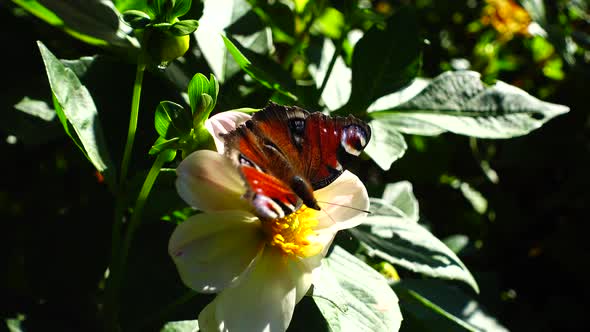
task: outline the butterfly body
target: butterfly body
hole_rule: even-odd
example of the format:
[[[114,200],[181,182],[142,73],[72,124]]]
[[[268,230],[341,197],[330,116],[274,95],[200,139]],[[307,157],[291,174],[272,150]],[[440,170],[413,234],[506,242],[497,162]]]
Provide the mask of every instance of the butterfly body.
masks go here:
[[[285,216],[295,211],[303,204],[310,208],[321,210],[312,192],[329,185],[345,170],[339,160],[346,155],[359,155],[369,141],[371,133],[367,124],[354,117],[330,117],[318,112],[311,113],[295,106],[284,106],[271,103],[262,110],[254,114],[252,118],[224,136],[225,142],[225,154],[237,165],[248,188],[246,195],[261,218],[272,219]]]

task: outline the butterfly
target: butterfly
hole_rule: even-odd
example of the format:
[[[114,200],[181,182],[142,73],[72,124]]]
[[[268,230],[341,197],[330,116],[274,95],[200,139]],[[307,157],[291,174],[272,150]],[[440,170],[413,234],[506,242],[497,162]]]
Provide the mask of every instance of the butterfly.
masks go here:
[[[226,155],[236,164],[245,182],[248,189],[244,197],[250,201],[259,217],[266,219],[281,218],[294,212],[303,204],[312,209],[321,210],[313,194],[314,190],[325,187],[337,179],[344,171],[341,161],[351,156],[359,156],[370,140],[371,134],[370,127],[364,122],[351,115],[347,117],[331,117],[318,112],[311,113],[297,106],[284,106],[270,102],[265,108],[253,114],[251,118],[223,136]]]

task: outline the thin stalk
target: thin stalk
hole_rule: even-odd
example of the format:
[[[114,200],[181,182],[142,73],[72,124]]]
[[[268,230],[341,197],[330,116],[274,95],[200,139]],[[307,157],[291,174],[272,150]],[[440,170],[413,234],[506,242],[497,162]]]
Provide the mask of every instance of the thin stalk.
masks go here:
[[[120,252],[120,266],[124,268],[129,249],[135,233],[141,222],[141,217],[145,204],[153,186],[162,168],[169,156],[167,153],[159,153],[152,166],[143,184],[136,201],[132,216],[131,217]],[[120,276],[124,275],[122,270]]]
[[[316,18],[315,13],[312,13],[310,19],[306,23],[303,30],[297,35],[295,44],[290,48],[282,64],[283,69],[287,69],[290,67],[296,56],[304,45],[305,38],[308,34]]]
[[[111,240],[111,254],[109,268],[109,276],[106,281],[104,310],[105,320],[105,329],[108,331],[119,331],[118,316],[119,303],[118,302],[121,276],[120,275],[121,268],[120,259],[121,240],[123,229],[123,219],[126,206],[125,203],[126,181],[130,158],[137,128],[137,123],[143,79],[146,65],[143,47],[139,54],[133,89],[131,108],[128,132],[121,168],[120,176],[115,194],[115,204],[114,219],[112,227]]]
[[[336,61],[342,50],[344,39],[344,37],[341,37],[338,41],[333,55],[331,59],[324,77],[321,85],[318,91],[318,99],[322,97],[321,96],[326,86]]]
[[[124,275],[124,269],[132,239],[141,221],[141,217],[146,201],[163,165],[167,159],[166,153],[161,153],[157,157],[148,174],[141,189],[135,204],[134,210],[128,225],[123,242],[121,244],[121,226],[113,227],[113,242],[112,246],[114,253],[111,258],[110,271],[110,275],[107,281],[107,287],[106,291],[107,297],[107,301],[105,305],[106,330],[111,331],[119,331],[118,321],[119,305],[119,295]],[[123,215],[124,204],[120,198],[116,209],[115,221],[122,225],[121,219]]]
[[[120,182],[121,186],[125,183],[128,169],[136,133],[141,91],[143,78],[146,66],[144,61],[142,61],[142,57],[140,54],[140,61],[138,61],[133,91],[131,110],[128,132],[121,168]]]

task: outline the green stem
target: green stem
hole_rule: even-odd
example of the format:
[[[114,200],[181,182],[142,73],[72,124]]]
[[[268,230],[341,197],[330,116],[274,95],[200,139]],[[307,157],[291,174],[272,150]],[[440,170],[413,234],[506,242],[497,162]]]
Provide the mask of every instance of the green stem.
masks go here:
[[[320,99],[323,92],[326,86],[336,61],[342,50],[343,45],[345,37],[341,37],[338,41],[333,55],[331,59],[324,77],[321,85],[318,91],[318,100]],[[345,36],[345,34],[342,35]]]
[[[282,64],[283,69],[287,69],[290,67],[296,56],[304,46],[305,37],[309,32],[314,22],[316,17],[315,13],[312,13],[310,19],[306,23],[305,28],[297,35],[295,43],[289,50]]]
[[[126,180],[128,168],[136,133],[138,116],[142,83],[146,65],[144,61],[142,61],[142,57],[140,54],[140,60],[138,61],[133,92],[131,110],[128,132],[127,140],[124,152],[121,168],[120,183],[122,188]]]
[[[113,240],[112,247],[113,253],[111,258],[110,271],[110,276],[107,280],[107,287],[106,291],[107,299],[105,307],[106,331],[119,331],[118,320],[118,316],[120,303],[119,298],[122,282],[124,278],[124,269],[132,239],[141,221],[142,212],[150,192],[158,176],[163,165],[168,159],[167,153],[160,153],[154,162],[146,178],[136,201],[132,216],[129,222],[123,243],[121,243],[121,226],[113,226]],[[124,204],[123,199],[118,199],[115,214],[115,222],[122,226],[121,220],[123,216]]]
[[[151,168],[144,182],[137,199],[135,205],[125,236],[120,252],[120,268],[124,267],[126,262],[131,242],[138,227],[141,222],[141,216],[146,202],[150,192],[164,164],[168,159],[169,155],[165,152],[158,154],[158,155]],[[121,278],[123,274],[121,270],[120,276]]]
[[[124,213],[126,207],[125,202],[126,180],[129,163],[136,132],[143,78],[146,66],[145,58],[142,51],[140,51],[134,83],[128,134],[122,162],[118,187],[115,193],[115,207],[111,238],[111,254],[109,268],[109,277],[106,282],[104,310],[105,318],[105,329],[108,331],[119,331],[118,318],[118,313],[119,303],[118,303],[121,274],[120,254],[123,222]]]

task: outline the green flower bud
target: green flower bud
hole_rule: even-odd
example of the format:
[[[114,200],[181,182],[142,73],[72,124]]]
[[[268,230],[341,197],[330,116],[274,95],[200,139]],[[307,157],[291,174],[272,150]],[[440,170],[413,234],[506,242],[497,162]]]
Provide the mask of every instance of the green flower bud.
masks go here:
[[[164,65],[173,60],[184,55],[189,47],[190,38],[189,35],[180,36],[176,36],[160,29],[154,29],[150,31],[151,34],[147,46],[147,50],[153,62]]]

